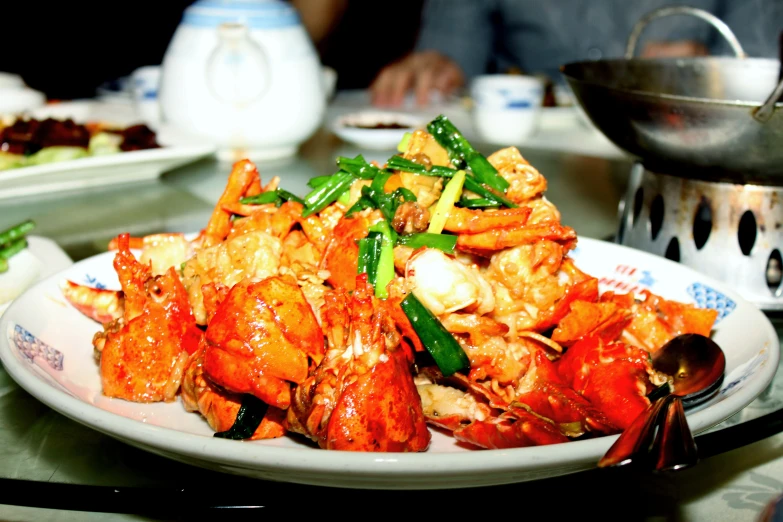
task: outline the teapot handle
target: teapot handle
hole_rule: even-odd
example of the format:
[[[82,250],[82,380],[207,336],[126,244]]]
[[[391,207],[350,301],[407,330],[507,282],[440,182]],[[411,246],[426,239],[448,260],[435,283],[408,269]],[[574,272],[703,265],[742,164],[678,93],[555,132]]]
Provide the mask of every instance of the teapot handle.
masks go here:
[[[206,75],[206,83],[212,95],[220,101],[239,107],[245,106],[262,98],[269,89],[271,82],[271,72],[267,55],[259,43],[252,38],[246,25],[238,23],[222,23],[217,27],[218,43],[207,60]]]

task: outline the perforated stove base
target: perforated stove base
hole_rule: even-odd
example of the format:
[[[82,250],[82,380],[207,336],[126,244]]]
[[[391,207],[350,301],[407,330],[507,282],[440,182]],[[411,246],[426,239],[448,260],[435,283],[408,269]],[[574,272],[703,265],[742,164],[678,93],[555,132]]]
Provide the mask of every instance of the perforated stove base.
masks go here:
[[[695,180],[650,172],[637,163],[632,170],[626,195],[620,206],[620,219],[617,241],[621,244],[673,259],[694,269],[730,285],[744,297],[764,310],[783,310],[783,286],[781,280],[783,241],[783,187],[739,184]]]

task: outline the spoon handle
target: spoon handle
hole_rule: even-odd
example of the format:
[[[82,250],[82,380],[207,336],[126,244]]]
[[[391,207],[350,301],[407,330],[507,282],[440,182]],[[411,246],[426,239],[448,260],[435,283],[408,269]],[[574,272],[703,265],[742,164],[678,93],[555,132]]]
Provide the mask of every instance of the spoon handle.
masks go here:
[[[664,412],[658,417],[660,423],[657,438],[651,450],[653,462],[657,471],[672,471],[692,466],[699,462],[697,449],[694,438],[688,425],[681,399],[676,396],[668,396]]]
[[[622,433],[598,463],[598,468],[627,465],[642,458],[646,460],[652,446],[655,441],[656,427],[660,423],[659,418],[664,411],[670,395],[656,400],[643,412],[637,416],[634,420]]]

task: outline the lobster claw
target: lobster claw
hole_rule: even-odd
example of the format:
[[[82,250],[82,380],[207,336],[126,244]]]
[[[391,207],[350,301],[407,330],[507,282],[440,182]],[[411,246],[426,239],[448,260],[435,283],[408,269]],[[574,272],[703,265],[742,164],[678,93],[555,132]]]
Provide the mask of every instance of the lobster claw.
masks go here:
[[[534,356],[535,368],[527,375],[534,375],[535,381],[530,391],[519,396],[517,401],[526,405],[533,411],[550,419],[560,424],[561,431],[566,431],[573,436],[579,436],[588,431],[609,434],[621,431],[608,418],[604,413],[593,405],[584,397],[564,384],[553,365],[542,351],[536,351]]]
[[[425,421],[419,396],[411,374],[409,352],[399,344],[399,332],[384,332],[384,328],[392,328],[394,324],[375,298],[373,287],[367,283],[366,273],[356,277],[354,292],[335,290],[327,294],[321,312],[324,330],[329,341],[329,349],[321,363],[305,382],[297,386],[287,416],[288,428],[317,442],[321,448],[355,451],[394,452],[414,452],[427,450],[431,437]],[[398,339],[397,346],[386,346],[389,339]]]
[[[651,369],[649,355],[645,350],[620,342],[605,343],[598,334],[576,341],[555,364],[559,374],[564,381],[583,396],[595,407],[602,412],[609,421],[621,429],[625,429],[636,417],[651,404],[647,396],[650,386],[648,374]]]
[[[420,400],[410,375],[405,352],[398,350],[391,353],[388,359],[377,364],[368,372],[360,376],[343,391],[330,417],[327,430],[326,449],[391,452],[422,451],[428,447],[430,438],[423,415],[417,414],[416,407]]]
[[[218,306],[214,316],[207,329],[206,336],[208,343],[204,356],[204,372],[211,381],[235,393],[251,393],[271,406],[283,409],[289,407],[291,396],[290,383],[302,383],[307,377],[311,358],[317,362],[321,359],[324,347],[323,336],[312,309],[294,280],[279,275],[258,281],[247,278],[234,285]]]
[[[520,403],[513,403],[500,416],[482,420],[476,420],[465,426],[454,430],[453,435],[458,440],[489,449],[499,449],[543,445],[565,442],[569,440],[559,429],[553,421],[532,412],[528,406]]]
[[[129,250],[129,234],[123,234],[118,237],[119,249],[114,262],[125,294],[125,316],[123,320],[105,324],[105,331],[94,336],[93,343],[100,356],[100,369],[103,392],[106,396],[141,402],[173,401],[180,386],[182,375],[190,354],[195,351],[200,342],[201,332],[196,326],[189,304],[187,293],[175,270],[170,267],[164,274],[152,277],[147,266],[138,262]]]

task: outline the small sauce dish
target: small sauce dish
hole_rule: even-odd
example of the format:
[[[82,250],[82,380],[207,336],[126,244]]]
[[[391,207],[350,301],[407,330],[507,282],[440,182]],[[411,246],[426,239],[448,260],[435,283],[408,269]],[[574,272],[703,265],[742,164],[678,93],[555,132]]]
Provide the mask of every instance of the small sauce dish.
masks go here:
[[[344,141],[364,148],[376,150],[395,150],[406,132],[412,132],[424,126],[424,121],[416,116],[401,112],[371,111],[361,111],[344,115],[336,119],[332,127],[333,132]]]

